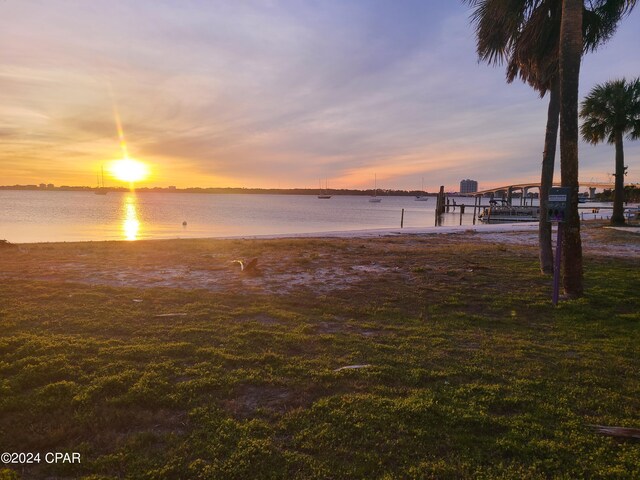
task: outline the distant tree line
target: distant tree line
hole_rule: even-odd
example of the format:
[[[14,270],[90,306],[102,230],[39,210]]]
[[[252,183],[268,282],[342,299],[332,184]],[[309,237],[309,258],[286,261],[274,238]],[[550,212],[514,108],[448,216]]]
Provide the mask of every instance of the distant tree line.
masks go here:
[[[350,189],[305,189],[301,188],[287,189],[271,188],[273,189],[232,187],[200,187],[182,188],[142,187],[134,190],[138,192],[179,193],[229,194],[268,194],[291,195],[317,195],[321,194],[336,195],[354,195],[371,196],[375,193],[373,189],[364,190]],[[25,190],[48,191],[56,190],[61,191],[91,191],[96,189],[94,187],[82,186],[62,186],[58,187],[42,188],[37,185],[14,185],[12,186],[0,186],[0,190]],[[426,192],[389,189],[377,189],[378,195],[399,196],[408,196],[425,195]],[[124,192],[129,191],[129,188],[123,187],[105,187],[107,191]],[[436,193],[426,193],[426,195],[432,196],[436,196]]]
[[[640,185],[635,184],[631,184],[624,187],[624,201],[632,203],[640,203]],[[615,194],[613,189],[606,189],[601,193],[596,194],[596,198],[600,201],[613,201]]]

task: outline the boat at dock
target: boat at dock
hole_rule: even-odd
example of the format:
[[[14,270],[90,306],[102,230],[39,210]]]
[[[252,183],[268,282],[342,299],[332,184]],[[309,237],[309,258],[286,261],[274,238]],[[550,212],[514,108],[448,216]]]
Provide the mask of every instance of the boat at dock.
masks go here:
[[[478,216],[479,220],[486,223],[503,223],[526,222],[535,222],[539,220],[540,210],[538,206],[522,206],[500,205],[485,207]]]
[[[640,206],[636,206],[634,207],[630,207],[625,209],[624,212],[625,217],[629,220],[640,220]]]

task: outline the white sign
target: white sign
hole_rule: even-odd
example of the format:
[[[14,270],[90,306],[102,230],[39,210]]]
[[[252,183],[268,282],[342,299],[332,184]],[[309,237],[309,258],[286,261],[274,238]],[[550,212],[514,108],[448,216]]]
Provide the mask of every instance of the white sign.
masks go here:
[[[566,202],[567,200],[567,195],[549,195],[548,201],[553,202]]]

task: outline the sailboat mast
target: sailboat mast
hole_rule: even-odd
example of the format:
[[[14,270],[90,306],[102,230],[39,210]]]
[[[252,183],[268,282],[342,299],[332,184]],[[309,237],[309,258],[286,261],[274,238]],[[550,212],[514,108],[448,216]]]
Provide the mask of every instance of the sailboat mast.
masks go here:
[[[374,174],[374,192],[373,196],[369,199],[369,202],[375,203],[379,203],[381,200],[381,198],[377,197],[377,174],[378,173]]]

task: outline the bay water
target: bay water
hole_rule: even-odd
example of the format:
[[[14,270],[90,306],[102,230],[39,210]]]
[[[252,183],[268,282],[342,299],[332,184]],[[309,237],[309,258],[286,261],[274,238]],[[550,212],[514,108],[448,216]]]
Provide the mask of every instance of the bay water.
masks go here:
[[[402,209],[404,209],[404,227],[434,227],[436,198],[431,196],[428,201],[417,201],[411,196],[382,196],[381,203],[371,203],[368,196],[336,195],[329,199],[319,199],[313,195],[162,193],[156,192],[110,192],[106,195],[97,195],[90,191],[44,191],[2,190],[0,194],[0,238],[14,243],[153,239],[245,236],[342,231],[383,228],[400,228]],[[443,225],[459,225],[461,216],[456,212],[443,215]],[[472,224],[473,208],[467,208],[462,224]],[[458,203],[473,204],[473,198],[453,198]]]

